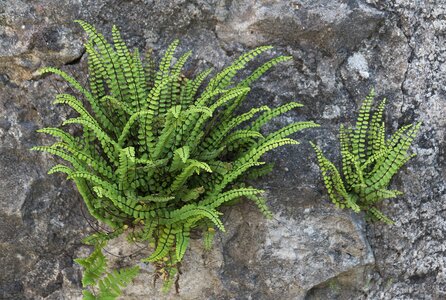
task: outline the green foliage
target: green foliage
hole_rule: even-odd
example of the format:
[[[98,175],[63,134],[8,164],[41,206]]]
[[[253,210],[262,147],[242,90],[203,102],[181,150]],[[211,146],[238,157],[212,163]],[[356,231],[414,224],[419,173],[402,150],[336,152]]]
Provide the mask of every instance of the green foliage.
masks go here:
[[[102,254],[102,249],[105,245],[105,241],[100,237],[101,242],[97,243],[95,249],[87,258],[75,259],[76,262],[84,268],[82,283],[84,287],[90,287],[90,290],[86,288],[83,292],[84,299],[89,300],[113,300],[120,296],[123,288],[127,286],[139,272],[139,267],[135,266],[130,268],[123,268],[118,270],[114,270],[110,272],[106,272],[106,266],[107,262],[106,257]]]
[[[272,67],[291,58],[286,56],[272,58],[242,79],[235,77],[254,59],[272,47],[266,46],[257,48],[244,54],[204,84],[212,70],[205,70],[192,79],[181,73],[191,52],[175,59],[174,54],[179,42],[175,41],[169,46],[157,67],[150,51],[143,60],[137,49],[130,52],[115,26],[112,31],[112,45],[87,22],[77,21],[90,36],[86,46],[88,57],[89,88],[85,87],[65,72],[54,68],[42,68],[41,74],[53,73],[63,78],[76,90],[80,97],[67,94],[57,95],[55,103],[70,106],[79,116],[64,121],[62,128],[45,128],[38,131],[55,137],[59,140],[51,146],[37,146],[32,149],[46,152],[64,159],[67,164],[54,166],[49,173],[62,172],[74,181],[85,202],[90,214],[98,220],[108,225],[113,234],[98,233],[85,240],[90,244],[95,245],[96,249],[89,258],[76,260],[84,267],[84,287],[98,285],[100,297],[111,298],[119,294],[119,289],[131,280],[138,270],[130,269],[105,274],[105,263],[101,250],[107,240],[123,233],[131,240],[154,245],[153,253],[142,261],[154,263],[168,290],[178,272],[177,265],[185,255],[192,230],[203,230],[205,246],[210,248],[216,229],[225,231],[219,208],[231,201],[245,197],[254,202],[265,216],[271,216],[261,190],[241,184],[248,175],[261,176],[271,169],[271,164],[262,167],[261,157],[267,152],[284,145],[298,144],[288,137],[299,130],[319,126],[312,122],[298,122],[266,135],[261,130],[268,121],[301,105],[297,103],[289,103],[274,109],[262,106],[241,114],[237,113],[249,93],[251,84]],[[68,129],[73,126],[82,130],[80,136],[70,134]],[[85,291],[85,298],[93,299],[92,291]]]
[[[378,209],[377,204],[384,199],[395,198],[403,193],[395,190],[388,190],[391,179],[408,160],[415,156],[415,154],[408,154],[409,147],[419,131],[420,123],[403,126],[397,130],[391,138],[386,139],[385,134],[386,130],[383,118],[385,99],[380,102],[376,109],[372,110],[374,95],[373,89],[362,104],[355,127],[351,128],[340,127],[340,138],[342,161],[342,176],[333,163],[328,160],[317,146],[311,143],[316,153],[324,182],[331,200],[337,207],[343,208],[347,207],[356,212],[363,211],[370,220],[379,220],[389,224],[393,224],[392,220],[386,216]]]

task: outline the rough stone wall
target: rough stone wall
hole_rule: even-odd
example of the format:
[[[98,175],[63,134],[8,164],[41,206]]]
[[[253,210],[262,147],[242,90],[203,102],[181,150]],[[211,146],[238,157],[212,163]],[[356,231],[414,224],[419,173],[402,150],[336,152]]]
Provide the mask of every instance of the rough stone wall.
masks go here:
[[[292,55],[294,62],[278,67],[257,84],[250,95],[250,106],[266,103],[275,106],[292,99],[304,103],[305,107],[289,117],[280,118],[277,125],[296,120],[315,120],[321,124],[320,128],[295,135],[303,144],[278,150],[268,159],[276,161],[276,170],[268,177],[255,183],[268,191],[268,199],[276,218],[266,222],[250,203],[224,209],[228,234],[218,234],[213,252],[204,253],[199,240],[194,240],[186,255],[182,270],[180,295],[160,295],[153,286],[149,268],[143,272],[122,299],[446,299],[446,196],[445,192],[446,76],[446,4],[442,1],[280,0],[172,0],[168,1],[90,0],[2,0],[0,5],[0,211],[0,299],[77,299],[81,298],[80,269],[72,259],[89,251],[78,241],[90,229],[81,200],[73,186],[61,176],[45,174],[55,159],[28,150],[31,146],[50,142],[34,131],[39,128],[57,125],[71,114],[69,109],[50,105],[55,94],[70,88],[55,78],[38,78],[34,72],[41,66],[55,66],[76,74],[85,71],[84,34],[71,20],[83,19],[95,24],[102,32],[109,33],[112,24],[116,24],[132,47],[162,49],[174,38],[181,38],[180,52],[191,48],[194,52],[192,70],[211,65],[220,68],[243,51],[262,44],[273,44],[277,52]],[[336,136],[339,125],[353,122],[362,98],[374,86],[379,97],[388,97],[387,122],[393,131],[400,125],[419,120],[424,123],[414,150],[419,154],[394,178],[393,187],[404,191],[405,195],[385,204],[384,210],[397,221],[395,225],[365,224],[360,216],[335,209],[328,201],[308,140],[316,141],[333,158],[338,157]],[[134,249],[121,248],[119,241],[108,250],[115,255],[128,256]]]

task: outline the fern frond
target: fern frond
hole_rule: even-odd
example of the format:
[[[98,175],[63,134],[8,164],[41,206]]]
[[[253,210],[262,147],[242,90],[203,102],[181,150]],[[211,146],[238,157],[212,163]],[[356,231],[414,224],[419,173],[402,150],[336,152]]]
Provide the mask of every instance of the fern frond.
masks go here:
[[[364,101],[363,105],[361,106],[355,128],[352,135],[352,154],[360,158],[361,164],[365,160],[366,154],[366,135],[368,130],[370,117],[370,113],[374,97],[374,90],[372,89],[369,94]]]
[[[268,207],[266,203],[266,199],[263,197],[256,195],[245,195],[245,196],[256,204],[260,211],[267,219],[271,219],[273,218],[273,214],[272,213]]]
[[[265,112],[259,116],[259,118],[250,124],[249,129],[255,131],[259,131],[263,125],[264,125],[274,118],[291,110],[298,107],[302,107],[303,105],[299,103],[295,102],[290,102],[271,110]]]
[[[105,132],[95,123],[82,118],[72,118],[63,122],[62,125],[73,124],[78,124],[82,125],[86,128],[92,130],[101,144],[104,152],[108,157],[111,161],[115,162],[115,157],[116,151],[120,150],[120,146]]]
[[[207,218],[215,224],[220,230],[224,232],[225,230],[224,226],[219,218],[220,213],[214,209],[198,205],[190,204],[184,206],[180,209],[173,211],[171,214],[172,219],[171,219],[170,223],[174,223],[190,219],[196,216],[202,216]]]
[[[283,138],[275,139],[269,138],[271,139],[266,139],[262,140],[259,144],[254,147],[243,156],[235,162],[236,166],[242,165],[248,162],[257,162],[259,158],[267,152],[284,145],[294,145],[300,143],[290,138]]]
[[[279,56],[270,60],[259,67],[246,78],[242,81],[241,81],[239,85],[244,86],[250,86],[253,82],[257,80],[265,73],[270,69],[276,65],[282,62],[284,62],[292,59],[292,57],[290,56]]]
[[[91,254],[85,258],[80,258],[73,260],[84,268],[84,270],[82,279],[82,283],[84,287],[90,286],[95,284],[98,279],[105,273],[106,267],[106,259],[102,252],[102,246],[97,246]]]
[[[58,164],[58,165],[53,166],[48,172],[48,174],[52,174],[58,172],[64,173],[68,175],[70,175],[73,171],[72,169],[66,166]]]
[[[213,227],[209,227],[207,231],[206,229],[203,239],[203,242],[205,250],[209,250],[212,248],[214,237],[216,232],[214,228]]]
[[[122,268],[118,270],[114,270],[113,272],[107,274],[107,276],[100,280],[98,284],[99,288],[99,295],[96,297],[99,299],[111,299],[109,300],[115,299],[122,294],[122,289],[126,287],[139,273],[139,266],[135,266],[130,268]]]
[[[82,165],[77,159],[66,152],[52,146],[37,146],[30,149],[33,151],[40,151],[49,153],[58,156],[68,162],[75,168],[80,169],[84,169]]]
[[[217,196],[210,195],[198,203],[198,205],[203,206],[205,206],[211,208],[217,208],[226,202],[228,202],[240,197],[247,196],[255,195],[264,193],[264,191],[253,188],[241,188],[239,189],[234,189],[223,193]]]
[[[285,138],[301,130],[308,128],[312,128],[319,127],[320,125],[310,121],[311,122],[298,122],[290,124],[272,133],[265,137],[265,139],[261,142],[265,143],[272,140],[277,140]]]
[[[314,143],[310,142],[311,146],[312,146],[316,153],[324,182],[327,189],[330,200],[338,207],[343,208],[348,207],[356,212],[360,212],[360,208],[356,203],[355,199],[350,195],[348,193],[345,187],[341,177],[336,167],[324,156],[322,152]]]
[[[370,122],[368,143],[371,145],[368,149],[367,156],[370,156],[381,151],[385,150],[384,135],[384,126],[382,122],[383,118],[384,110],[386,103],[386,99],[383,99],[379,104],[377,110],[373,113],[372,118]]]
[[[367,213],[368,217],[369,217],[373,220],[381,221],[387,224],[392,225],[394,224],[393,220],[392,220],[386,216],[380,211],[376,208],[374,207],[372,207],[368,209],[366,213]]]
[[[90,92],[83,88],[81,84],[72,77],[66,73],[62,71],[55,68],[50,67],[46,67],[39,70],[39,74],[53,73],[61,77],[69,83],[73,87],[85,96],[92,108],[95,114],[96,118],[99,122],[102,125],[106,128],[113,128],[112,122],[108,118],[102,111],[98,104],[97,100],[93,96]]]
[[[200,170],[203,170],[211,173],[212,171],[208,164],[194,160],[189,160],[189,163],[183,170],[175,179],[172,184],[168,189],[168,191],[173,192],[178,191],[185,183],[189,178],[191,176],[195,173],[199,174]]]
[[[155,250],[149,257],[142,260],[144,262],[154,262],[159,260],[165,257],[169,252],[174,243],[175,239],[175,235],[172,226],[171,226],[164,228],[164,229],[160,236],[158,240],[158,244]]]
[[[189,107],[192,104],[195,97],[199,88],[202,84],[203,82],[209,75],[213,70],[212,68],[211,68],[204,71],[197,75],[195,79],[188,81],[187,85],[185,89],[185,93],[182,97],[180,101],[183,108]]]
[[[391,179],[396,173],[401,165],[407,161],[407,151],[416,135],[418,131],[421,124],[419,122],[416,126],[411,127],[407,130],[406,135],[399,140],[398,144],[392,147],[385,159],[380,165],[370,176],[366,181],[367,185],[372,185],[380,188],[384,187],[388,185]]]
[[[219,145],[231,130],[243,123],[249,120],[256,114],[261,111],[270,110],[266,105],[261,107],[252,109],[248,112],[233,118],[230,120],[222,124],[211,132],[206,139],[202,143],[200,148],[204,150],[208,150],[215,145]]]
[[[183,226],[182,230],[179,230],[176,234],[176,242],[175,246],[176,250],[176,257],[178,261],[181,261],[186,251],[189,244],[190,236],[190,228]]]
[[[210,92],[215,90],[227,88],[227,87],[231,82],[233,78],[237,73],[237,72],[241,70],[245,67],[247,63],[262,53],[272,48],[271,46],[261,46],[250,51],[242,55],[228,67],[216,75],[209,83],[207,88],[204,93]]]

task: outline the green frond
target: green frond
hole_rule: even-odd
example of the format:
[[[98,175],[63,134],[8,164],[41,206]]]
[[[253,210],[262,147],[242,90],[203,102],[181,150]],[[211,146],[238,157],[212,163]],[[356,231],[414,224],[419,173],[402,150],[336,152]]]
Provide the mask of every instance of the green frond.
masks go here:
[[[131,182],[135,180],[136,174],[136,168],[135,151],[134,147],[126,147],[128,148],[121,149],[119,155],[119,164],[118,168],[116,172],[118,176],[119,180],[119,190],[127,190]]]
[[[132,104],[133,107],[140,107],[140,101],[145,100],[137,94],[139,90],[136,85],[135,78],[138,77],[134,73],[135,69],[133,66],[132,56],[126,45],[122,39],[119,31],[117,27],[113,25],[112,30],[113,43],[116,53],[116,63],[118,67],[116,74],[117,80],[119,83],[120,88],[120,92],[125,101]]]
[[[81,178],[86,180],[96,185],[100,186],[104,188],[111,188],[116,189],[116,184],[103,180],[97,176],[90,174],[92,173],[84,172],[73,172],[69,175],[68,179]]]
[[[244,86],[250,86],[253,82],[257,80],[265,73],[270,69],[276,65],[282,62],[284,62],[292,59],[292,56],[279,56],[270,60],[259,67],[246,78],[242,81],[241,81],[239,85]]]
[[[384,138],[385,138],[384,126],[382,121],[383,119],[384,110],[386,103],[386,99],[383,99],[379,104],[377,110],[373,113],[372,118],[370,122],[368,143],[371,144],[371,147],[368,147],[368,151],[367,156],[370,156],[376,153],[383,151],[385,148]]]
[[[204,150],[209,150],[210,147],[214,147],[215,145],[219,145],[222,141],[228,134],[232,130],[241,124],[251,119],[256,113],[270,109],[266,105],[261,107],[252,109],[248,112],[233,118],[230,120],[221,124],[221,125],[211,131],[207,138],[202,143],[200,148]]]
[[[172,226],[170,226],[165,228],[161,234],[158,239],[158,244],[155,250],[149,257],[142,260],[144,262],[154,262],[159,260],[165,257],[169,252],[174,243],[175,239],[175,235]]]
[[[85,46],[86,47],[86,51],[89,57],[88,62],[89,77],[88,79],[91,92],[93,96],[98,100],[106,95],[104,82],[105,80],[104,76],[106,72],[104,65],[100,56],[94,48],[94,43],[90,40]]]
[[[224,89],[228,87],[234,77],[237,73],[239,71],[245,68],[246,64],[262,53],[272,48],[271,46],[261,46],[250,51],[242,55],[229,66],[215,76],[209,83],[204,93],[220,89]]]
[[[90,39],[90,43],[98,49],[98,55],[100,55],[106,73],[104,75],[107,85],[110,90],[111,95],[121,101],[125,101],[125,97],[124,92],[126,89],[125,85],[122,80],[123,76],[122,71],[120,67],[118,56],[113,49],[111,45],[107,42],[102,34],[98,33],[94,27],[86,22],[79,20],[75,20],[84,30],[88,34]]]
[[[349,207],[356,212],[359,212],[360,210],[359,206],[355,202],[353,197],[348,194],[338,170],[323,154],[322,152],[314,143],[310,142],[311,145],[316,152],[323,179],[330,199],[336,206],[342,208]]]
[[[110,216],[108,212],[100,208],[102,207],[97,207],[98,202],[96,197],[93,193],[92,189],[88,183],[88,181],[82,178],[78,177],[74,177],[73,179],[79,192],[81,195],[87,207],[89,213],[95,218],[99,221],[109,226],[113,229],[119,228],[122,226],[123,220]],[[72,172],[69,175],[71,176]]]
[[[175,179],[172,184],[168,189],[168,191],[173,192],[178,191],[194,173],[199,174],[201,169],[211,174],[212,170],[207,163],[202,162],[195,160],[189,160],[188,163],[189,163],[183,170]]]
[[[170,196],[152,195],[144,195],[146,196],[136,198],[136,201],[141,202],[155,202],[159,203],[163,202],[167,202],[176,198],[174,196]]]
[[[245,175],[248,180],[255,180],[268,174],[272,171],[274,167],[274,163],[268,163],[264,165],[257,168],[251,169],[249,173]]]
[[[257,162],[259,158],[265,154],[265,153],[270,151],[276,148],[286,145],[294,145],[299,143],[293,139],[287,138],[281,138],[275,139],[269,138],[271,139],[264,139],[257,145],[234,163],[238,166],[242,165],[248,162]]]
[[[77,139],[70,134],[61,129],[57,128],[44,128],[37,130],[38,131],[36,132],[48,134],[59,138],[64,142],[69,145],[73,147],[79,142]]]
[[[238,189],[234,189],[223,193],[217,196],[212,195],[212,194],[208,196],[203,200],[198,203],[198,205],[203,206],[205,206],[211,208],[217,208],[221,206],[221,205],[225,203],[244,196],[248,196],[260,194],[264,193],[264,191],[253,188],[240,188]]]
[[[176,257],[178,261],[181,261],[186,251],[189,244],[190,238],[190,229],[186,227],[185,229],[184,225],[182,229],[176,233],[176,242],[175,246],[176,250]]]
[[[273,218],[273,214],[272,213],[268,207],[266,203],[266,199],[265,198],[254,194],[255,195],[245,195],[246,197],[255,203],[261,212],[267,219],[271,219]]]
[[[392,220],[386,216],[380,211],[376,208],[374,207],[370,207],[366,212],[368,217],[372,219],[372,220],[381,221],[387,224],[392,225],[394,224],[393,220]]]
[[[87,99],[94,99],[94,98],[91,93],[84,88],[78,81],[68,74],[67,73],[56,68],[50,67],[46,67],[38,70],[38,74],[43,75],[49,73],[55,74],[61,77],[66,81],[73,87],[78,91],[84,95]]]
[[[220,230],[224,232],[225,230],[224,226],[219,218],[220,213],[214,209],[198,205],[191,204],[183,206],[181,209],[176,210],[171,213],[172,218],[170,222],[175,223],[190,219],[196,216],[202,216],[207,218],[215,224]]]
[[[143,63],[143,68],[146,81],[146,87],[149,91],[153,87],[155,83],[156,69],[156,63],[153,57],[153,53],[152,49],[150,49],[145,53],[145,57]]]
[[[382,188],[388,185],[391,179],[405,162],[407,162],[408,158],[407,152],[413,140],[416,136],[418,132],[419,128],[421,124],[419,123],[416,125],[408,128],[404,135],[397,141],[395,146],[393,142],[389,144],[392,146],[387,154],[386,159],[380,164],[378,168],[371,173],[370,177],[366,180],[366,184],[370,186],[374,186]]]
[[[181,192],[179,192],[178,197],[183,202],[189,202],[198,199],[205,191],[204,187],[200,186],[201,187],[198,187],[190,189],[185,189]]]
[[[185,92],[181,98],[180,100],[180,104],[181,104],[183,108],[188,107],[194,102],[194,98],[196,97],[198,89],[213,70],[212,68],[211,68],[204,71],[197,75],[195,79],[188,81],[186,86],[185,88]]]
[[[102,247],[95,247],[94,251],[88,257],[75,259],[73,260],[84,268],[82,280],[82,285],[85,287],[92,285],[94,285],[99,278],[102,277],[106,270],[106,259],[102,252]]]
[[[164,55],[161,60],[160,65],[159,72],[157,75],[158,82],[162,82],[162,76],[169,73],[173,58],[174,53],[176,49],[179,44],[179,40],[174,40],[168,47]]]
[[[99,294],[96,299],[104,299],[110,300],[115,299],[122,294],[122,289],[126,287],[139,273],[139,267],[137,266],[127,268],[122,268],[118,270],[114,270],[106,275],[108,276],[101,279],[98,284],[99,290]]]
[[[98,122],[106,128],[113,128],[112,122],[108,118],[102,111],[98,104],[97,99],[93,97],[93,95],[88,91],[77,81],[72,77],[66,73],[58,69],[50,67],[46,67],[39,70],[39,74],[53,73],[61,77],[82,94],[83,94],[88,101],[92,108]]]
[[[372,89],[369,94],[364,101],[363,105],[361,106],[355,128],[352,135],[352,151],[353,155],[358,156],[361,162],[365,159],[366,153],[366,137],[368,130],[371,111],[372,106],[374,98],[374,90]]]
[[[131,129],[139,118],[141,118],[141,120],[145,120],[145,116],[150,115],[153,113],[147,110],[142,110],[144,111],[140,111],[133,113],[127,121],[122,131],[119,136],[118,141],[118,145],[123,146],[126,139],[129,137]],[[152,134],[152,138],[153,140],[153,136]]]
[[[399,191],[395,190],[380,189],[378,190],[374,190],[370,192],[369,193],[365,198],[366,201],[372,204],[382,199],[388,199],[395,198],[399,196],[403,195],[403,193]]]
[[[77,170],[92,170],[109,179],[114,181],[115,177],[112,169],[103,158],[94,158],[82,151],[74,148],[71,146],[63,142],[58,143],[54,144],[50,147],[67,150],[66,151],[76,160],[77,164]],[[55,152],[51,154],[57,155]]]
[[[73,96],[68,94],[60,94],[56,96],[56,100],[52,103],[55,104],[67,104],[77,112],[79,113],[82,118],[94,124],[98,127],[101,127],[85,108],[82,103]]]
[[[361,167],[359,163],[358,158],[348,151],[342,151],[341,154],[342,154],[343,168],[344,175],[349,185],[352,186],[359,184],[365,184],[364,179],[364,175]],[[344,172],[345,169],[347,173]],[[353,176],[351,175],[354,174]]]
[[[228,136],[224,142],[225,145],[230,145],[236,141],[239,140],[246,140],[252,138],[256,138],[261,139],[265,137],[260,133],[256,131],[252,130],[239,130],[232,133],[232,134]]]
[[[249,169],[253,167],[259,166],[264,164],[264,162],[252,161],[240,165],[222,176],[221,179],[216,181],[214,186],[212,190],[211,189],[208,196],[213,197],[217,195],[224,189],[233,182],[240,176],[244,173]]]
[[[78,124],[82,125],[86,128],[92,130],[95,134],[96,138],[98,139],[102,146],[103,150],[108,157],[113,161],[115,156],[116,151],[120,149],[120,146],[105,132],[95,123],[94,123],[82,118],[72,118],[63,122],[62,125],[73,124]]]
[[[310,121],[311,122],[298,122],[290,124],[268,135],[262,142],[266,143],[265,142],[273,140],[277,140],[285,138],[297,132],[307,128],[312,128],[319,127],[320,125]]]
[[[100,98],[100,104],[101,102],[104,106],[109,105],[112,111],[117,112],[120,125],[125,123],[121,120],[123,120],[127,118],[128,117],[124,114],[131,115],[135,112],[134,111],[131,107],[117,99],[109,95],[107,95]],[[109,104],[105,103],[109,102]]]
[[[179,40],[176,40],[170,44],[163,57],[161,60],[159,70],[156,75],[155,83],[155,87],[163,82],[167,83],[166,87],[160,90],[159,101],[158,108],[159,114],[163,115],[174,103],[170,96],[171,96],[171,92],[172,86],[177,80],[178,76],[174,77],[170,71],[174,53],[179,43]]]
[[[72,156],[68,153],[55,147],[51,146],[37,146],[30,149],[33,151],[40,151],[49,153],[58,156],[68,162],[75,168],[80,169],[84,169],[82,165],[76,158]]]
[[[185,165],[187,161],[190,156],[190,147],[188,146],[184,146],[180,148],[179,148],[174,151],[174,154],[170,170],[173,171],[175,171],[181,168]]]
[[[298,107],[302,107],[303,105],[299,103],[295,102],[290,102],[271,110],[267,111],[262,114],[253,122],[249,125],[249,129],[255,131],[259,131],[263,125],[264,125],[276,117]]]
[[[53,166],[48,172],[48,174],[52,174],[57,172],[64,173],[68,175],[70,175],[73,171],[72,169],[66,166],[58,164],[58,165]]]
[[[216,232],[214,228],[213,227],[209,227],[205,232],[203,238],[203,243],[205,250],[209,250],[212,248],[214,237]]]

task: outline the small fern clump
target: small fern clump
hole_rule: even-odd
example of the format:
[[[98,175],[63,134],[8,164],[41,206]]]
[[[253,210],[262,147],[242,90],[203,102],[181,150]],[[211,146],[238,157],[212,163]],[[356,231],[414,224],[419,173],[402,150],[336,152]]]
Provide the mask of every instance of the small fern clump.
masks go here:
[[[109,232],[97,232],[85,239],[85,243],[96,246],[90,257],[76,261],[84,267],[84,286],[91,289],[83,291],[86,299],[115,297],[120,289],[137,274],[137,267],[106,273],[105,258],[101,253],[108,240],[124,233],[130,241],[144,242],[154,246],[154,252],[142,261],[153,263],[156,267],[158,276],[165,280],[165,288],[168,289],[177,276],[177,265],[182,260],[189,243],[191,230],[203,230],[205,243],[209,248],[216,229],[224,231],[219,208],[226,203],[245,197],[253,201],[267,217],[271,215],[260,190],[243,184],[245,175],[261,175],[271,167],[260,160],[265,153],[277,147],[299,143],[288,136],[302,129],[319,126],[312,122],[293,123],[267,135],[261,134],[261,128],[272,119],[302,105],[294,102],[272,109],[266,106],[256,107],[242,114],[235,113],[250,92],[250,85],[276,64],[291,59],[286,56],[274,57],[240,80],[234,78],[250,61],[271,48],[265,45],[244,54],[204,84],[212,69],[206,70],[191,79],[181,72],[192,52],[188,52],[175,60],[174,53],[179,41],[173,42],[167,49],[158,66],[150,52],[142,60],[137,48],[130,52],[115,26],[112,31],[112,45],[87,22],[77,21],[90,36],[85,46],[88,54],[89,88],[84,87],[66,72],[53,68],[43,68],[40,74],[53,73],[63,78],[79,93],[79,97],[69,94],[58,94],[54,103],[69,105],[79,116],[64,121],[62,126],[75,125],[82,129],[81,136],[73,135],[61,128],[45,128],[38,131],[59,139],[52,146],[34,146],[33,150],[43,151],[60,157],[68,163],[54,166],[48,173],[62,172],[74,181],[91,215],[109,227]],[[113,286],[112,290],[106,294],[107,286]]]
[[[311,143],[316,152],[323,179],[331,201],[340,208],[349,208],[356,212],[364,211],[369,219],[382,221],[389,224],[393,224],[392,220],[386,216],[377,208],[377,204],[384,199],[393,198],[403,194],[399,191],[387,189],[392,178],[405,163],[416,154],[408,154],[409,148],[419,129],[420,123],[407,125],[398,129],[391,138],[386,139],[385,134],[386,129],[383,120],[383,115],[385,104],[384,98],[372,113],[374,94],[373,89],[365,100],[359,111],[359,115],[355,127],[349,128],[340,127],[340,138],[342,161],[342,177],[334,164],[327,159],[316,145]]]

